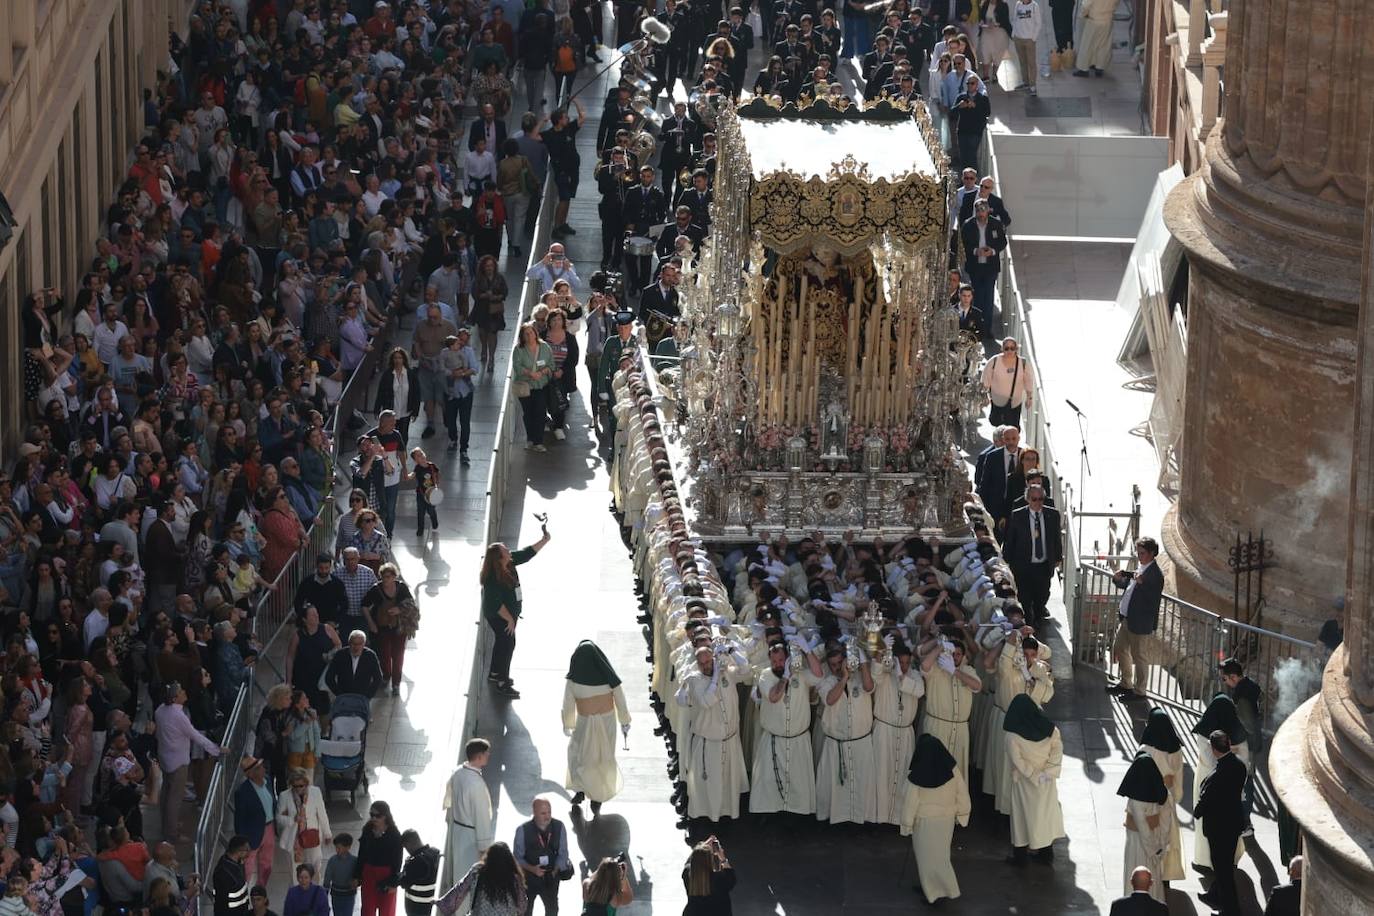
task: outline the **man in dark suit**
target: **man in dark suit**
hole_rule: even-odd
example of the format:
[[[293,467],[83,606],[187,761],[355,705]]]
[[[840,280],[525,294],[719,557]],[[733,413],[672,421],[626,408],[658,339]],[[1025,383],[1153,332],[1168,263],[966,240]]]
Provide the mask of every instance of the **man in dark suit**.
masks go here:
[[[999,540],[1005,540],[1006,532],[1003,526],[995,524],[1009,517],[1007,480],[1018,465],[1020,454],[1019,442],[1020,432],[1018,428],[1009,426],[1003,429],[1003,444],[988,455],[979,468],[975,477],[975,488],[990,516]]]
[[[1000,269],[1000,253],[1007,247],[1007,239],[1004,227],[996,218],[991,216],[989,202],[974,200],[974,218],[964,223],[959,229],[965,257],[964,269],[974,289],[973,304],[982,312],[984,324],[982,331],[985,338],[990,338],[992,334],[991,321],[994,305],[994,296]]]
[[[376,653],[366,646],[366,634],[356,629],[349,635],[347,651],[335,652],[325,673],[325,685],[336,696],[344,694],[358,694],[372,699],[384,680]]]
[[[598,153],[607,149],[614,143],[615,132],[627,123],[627,119],[632,121],[636,117],[631,106],[631,90],[623,86],[616,89],[613,97],[606,103],[599,126],[597,145]]]
[[[1063,557],[1060,513],[1044,505],[1045,493],[1043,487],[1036,485],[1026,488],[1027,507],[1012,513],[1006,527],[1003,544],[1003,552],[1017,583],[1018,594],[1031,619],[1037,623],[1050,617],[1047,608],[1053,576]]]
[[[975,458],[974,471],[974,481],[982,479],[983,469],[990,456],[1004,445],[1004,435],[1007,427],[999,425],[993,429],[991,443],[988,447],[982,450]]]
[[[1109,916],[1168,916],[1169,910],[1167,905],[1152,898],[1149,893],[1153,880],[1153,876],[1149,869],[1142,865],[1133,870],[1131,877],[1132,894],[1114,900],[1110,909]]]
[[[692,164],[700,139],[700,124],[688,115],[686,102],[676,101],[672,115],[667,118],[660,129],[660,167],[662,171],[662,186],[666,194],[670,193],[681,170]]]
[[[1233,852],[1237,847],[1245,821],[1241,798],[1246,778],[1246,766],[1232,753],[1230,739],[1224,730],[1212,731],[1209,737],[1211,752],[1216,759],[1216,769],[1203,780],[1193,812],[1195,818],[1200,819],[1202,831],[1212,851],[1213,882],[1210,890],[1199,897],[1201,901],[1210,905],[1222,916],[1237,916],[1240,912],[1235,881],[1235,864]]]
[[[678,269],[670,263],[664,265],[656,282],[643,290],[640,300],[639,320],[647,329],[649,342],[651,349],[660,340],[671,333],[672,325],[665,322],[675,322],[680,315],[679,294],[676,288],[679,281]]]
[[[487,148],[497,158],[501,158],[501,150],[507,137],[507,129],[504,121],[496,118],[494,107],[490,104],[484,104],[481,109],[481,116],[471,124],[468,140],[468,151],[475,150],[479,139],[485,138],[487,142]]]
[[[985,323],[985,319],[983,311],[973,304],[974,287],[966,283],[961,283],[957,294],[956,309],[958,313],[959,330],[973,332],[981,341],[984,337],[983,330]]]
[[[1009,229],[1011,222],[1010,216],[1004,205],[1002,198],[994,192],[995,184],[992,176],[985,176],[979,181],[978,189],[975,193],[962,195],[958,217],[960,225],[974,217],[974,206],[977,200],[986,200],[989,205],[991,216],[1000,221],[1004,230]]]
[[[1165,578],[1155,561],[1160,547],[1152,537],[1141,537],[1135,545],[1137,559],[1140,565],[1134,574],[1122,570],[1113,576],[1113,584],[1126,591],[1118,607],[1119,624],[1112,648],[1113,656],[1119,667],[1119,682],[1108,689],[1122,692],[1130,699],[1145,699],[1150,669],[1147,659],[1149,640],[1157,628],[1159,610]]]
[[[674,222],[662,231],[655,246],[655,254],[661,260],[670,258],[676,254],[676,240],[680,235],[691,239],[693,252],[698,252],[705,233],[702,227],[693,222],[692,210],[686,204],[675,208]]]
[[[1299,916],[1301,909],[1301,884],[1303,864],[1303,856],[1293,856],[1289,864],[1288,870],[1290,881],[1286,884],[1275,887],[1271,893],[1264,911],[1264,916]]]
[[[736,56],[726,64],[737,94],[743,85],[747,74],[749,52],[753,49],[755,41],[753,29],[745,20],[744,8],[734,5],[729,11],[730,36],[732,45],[736,51]]]
[[[630,236],[648,238],[650,227],[662,224],[665,219],[667,203],[664,193],[655,183],[655,170],[647,165],[639,169],[640,183],[624,195],[624,221],[626,233]],[[629,288],[634,289],[640,288],[648,282],[652,269],[652,263],[649,256],[634,256],[627,253],[625,260]]]

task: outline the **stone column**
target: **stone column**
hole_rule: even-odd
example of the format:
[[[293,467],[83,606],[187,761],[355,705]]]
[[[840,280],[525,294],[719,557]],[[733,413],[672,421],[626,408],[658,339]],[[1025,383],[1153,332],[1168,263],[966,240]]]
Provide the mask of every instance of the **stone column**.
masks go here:
[[[1237,533],[1262,532],[1272,541],[1279,566],[1265,573],[1266,611],[1261,623],[1310,639],[1331,613],[1345,576],[1345,536],[1349,521],[1348,467],[1355,392],[1355,342],[1365,194],[1370,175],[1368,126],[1374,109],[1374,22],[1358,0],[1247,0],[1231,4],[1227,33],[1223,116],[1208,137],[1204,163],[1166,201],[1166,223],[1187,252],[1190,268],[1188,364],[1178,503],[1165,522],[1163,535],[1181,597],[1225,613],[1232,606],[1233,580],[1225,559]]]
[[[1282,802],[1298,822],[1304,835],[1305,868],[1302,911],[1305,915],[1374,913],[1374,751],[1370,714],[1374,711],[1374,662],[1368,650],[1374,618],[1374,194],[1366,208],[1362,301],[1359,315],[1354,452],[1350,491],[1350,515],[1344,644],[1327,664],[1320,694],[1299,708],[1281,728],[1270,751],[1269,770]]]

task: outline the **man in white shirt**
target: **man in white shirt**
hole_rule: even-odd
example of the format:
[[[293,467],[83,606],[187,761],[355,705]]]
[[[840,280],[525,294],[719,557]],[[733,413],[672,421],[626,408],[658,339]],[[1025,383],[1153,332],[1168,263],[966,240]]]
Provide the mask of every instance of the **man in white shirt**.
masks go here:
[[[93,338],[91,342],[101,363],[108,369],[117,353],[120,340],[129,334],[128,328],[119,318],[119,307],[113,302],[104,307],[104,321],[93,329]]]
[[[1037,0],[1017,0],[1011,11],[1012,25],[1012,38],[1021,75],[1021,83],[1017,88],[1027,88],[1031,95],[1037,95],[1037,59],[1036,42],[1042,26],[1042,14]]]
[[[83,637],[84,645],[87,651],[95,640],[105,635],[109,627],[109,610],[113,603],[112,595],[105,587],[98,587],[92,591],[91,596],[93,607],[83,622]]]
[[[1136,542],[1135,549],[1139,566],[1134,574],[1122,570],[1113,576],[1113,584],[1125,590],[1118,608],[1119,623],[1111,652],[1119,667],[1119,682],[1108,689],[1124,693],[1128,699],[1145,697],[1150,673],[1146,644],[1156,629],[1164,582],[1163,574],[1155,561],[1160,548],[1153,538],[1143,537]]]
[[[494,840],[491,797],[482,776],[482,769],[490,761],[491,743],[482,738],[472,738],[465,747],[465,762],[458,767],[450,779],[446,791],[444,806],[448,813],[449,825],[450,876],[452,884],[458,884]]]

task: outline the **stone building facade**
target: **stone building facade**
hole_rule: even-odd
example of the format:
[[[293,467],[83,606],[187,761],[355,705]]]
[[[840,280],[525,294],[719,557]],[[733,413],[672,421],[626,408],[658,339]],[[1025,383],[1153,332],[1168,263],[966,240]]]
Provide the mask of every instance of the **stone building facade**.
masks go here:
[[[14,235],[0,253],[0,338],[9,343],[0,352],[0,460],[9,465],[24,422],[20,313],[25,295],[47,286],[73,291],[89,263],[108,203],[127,170],[129,150],[143,129],[142,90],[154,86],[158,70],[167,68],[169,28],[183,29],[190,7],[190,0],[4,0],[0,21],[0,188],[14,211]]]
[[[1265,574],[1267,607],[1261,624],[1312,639],[1344,590],[1356,369],[1356,340],[1365,195],[1370,180],[1368,127],[1374,114],[1374,19],[1360,12],[1358,0],[1247,0],[1230,8],[1223,118],[1209,135],[1201,168],[1175,189],[1166,206],[1166,223],[1187,252],[1190,270],[1187,385],[1179,499],[1165,524],[1164,539],[1180,596],[1210,608],[1230,607],[1233,584],[1226,553],[1237,532],[1263,531],[1274,547],[1279,566]]]

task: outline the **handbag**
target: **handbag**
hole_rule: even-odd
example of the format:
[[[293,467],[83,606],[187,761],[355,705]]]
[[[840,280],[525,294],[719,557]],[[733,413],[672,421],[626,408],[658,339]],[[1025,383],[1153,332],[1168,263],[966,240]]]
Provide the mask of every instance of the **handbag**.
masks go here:
[[[315,828],[308,828],[298,832],[296,840],[298,846],[304,849],[309,849],[316,848],[320,846],[321,839],[319,830]]]
[[[531,388],[529,383],[524,381],[514,381],[512,384],[512,392],[518,398],[525,398],[531,396]]]

